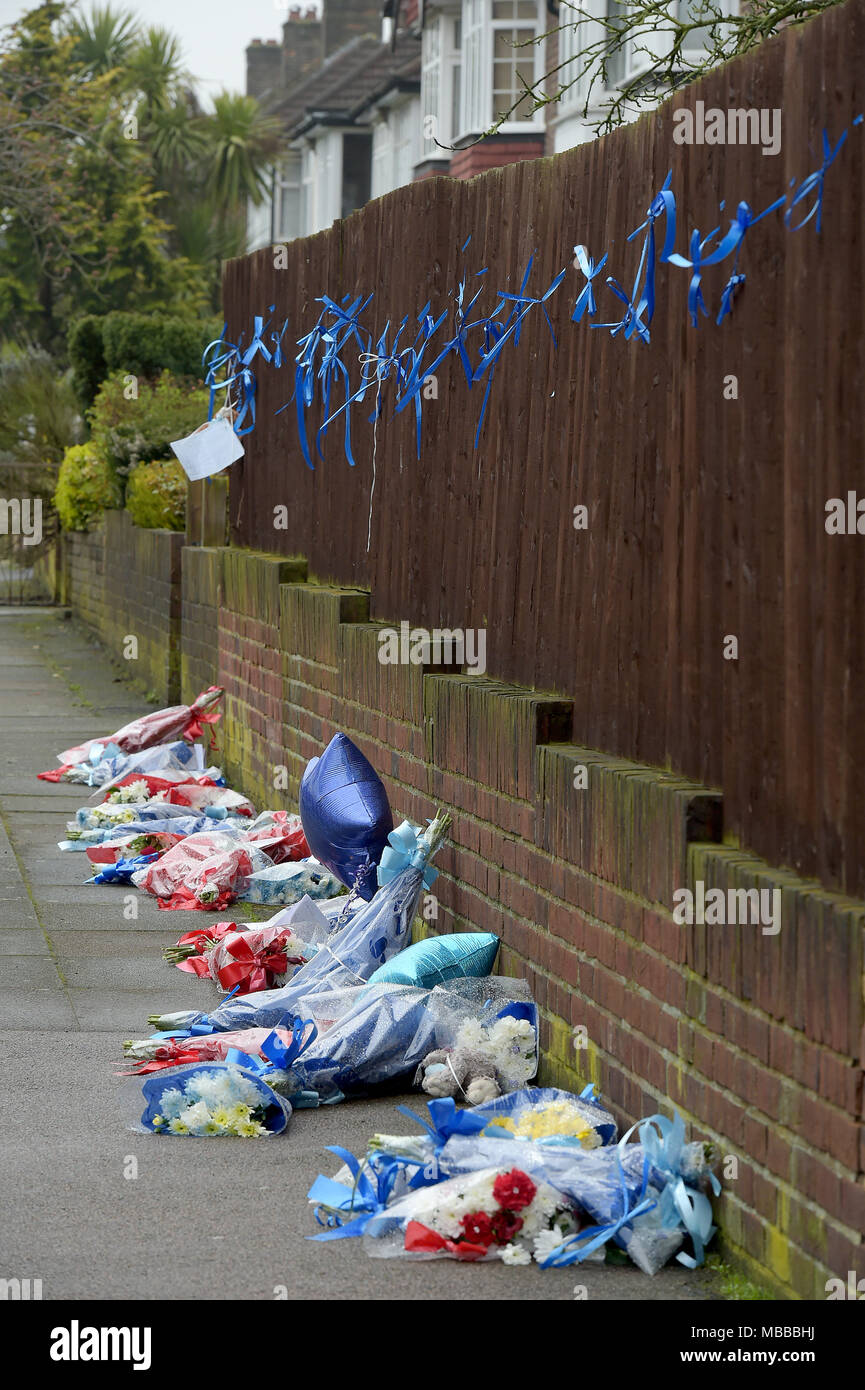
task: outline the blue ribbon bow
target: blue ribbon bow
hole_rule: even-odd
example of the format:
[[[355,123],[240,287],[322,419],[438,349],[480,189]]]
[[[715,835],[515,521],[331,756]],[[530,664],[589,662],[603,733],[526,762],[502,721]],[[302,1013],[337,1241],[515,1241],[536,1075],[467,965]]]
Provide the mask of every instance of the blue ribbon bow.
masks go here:
[[[390,882],[406,869],[411,867],[423,869],[423,884],[429,889],[438,875],[438,871],[427,863],[429,850],[422,845],[417,828],[405,819],[401,824],[388,835],[388,844],[382,853],[378,867],[378,882],[381,887]]]

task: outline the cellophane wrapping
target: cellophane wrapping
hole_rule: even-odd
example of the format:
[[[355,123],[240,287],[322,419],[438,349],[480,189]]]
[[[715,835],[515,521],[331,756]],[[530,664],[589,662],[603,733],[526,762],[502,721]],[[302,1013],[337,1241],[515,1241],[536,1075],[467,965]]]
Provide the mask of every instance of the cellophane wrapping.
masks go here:
[[[402,871],[391,883],[379,889],[373,898],[353,911],[344,927],[338,925],[310,963],[299,969],[289,984],[281,989],[260,992],[248,997],[238,996],[221,1004],[209,1016],[210,1023],[217,1030],[237,1029],[245,1026],[272,1027],[282,1023],[287,1013],[293,1017],[308,1016],[307,998],[364,984],[378,967],[410,943],[412,924],[423,886],[423,870],[412,867]],[[349,903],[341,911],[351,910]]]
[[[410,1078],[425,1055],[432,1050],[452,1045],[466,1019],[494,1016],[517,1001],[531,1006],[531,996],[526,981],[501,977],[455,979],[430,990],[395,984],[375,984],[307,993],[297,1007],[296,1017],[313,1020],[319,1035],[292,1067],[301,1089],[316,1092],[324,1103],[362,1095],[400,1078]]]
[[[220,909],[230,903],[246,885],[252,873],[269,866],[272,862],[267,854],[245,836],[241,838],[227,830],[213,830],[187,837],[165,854],[160,860],[135,874],[132,881],[137,888],[150,893],[171,906]]]
[[[126,1088],[125,1097],[137,1096],[138,1117],[133,1126],[138,1132],[166,1134],[176,1137],[269,1137],[283,1132],[292,1112],[290,1101],[253,1070],[233,1063],[222,1062],[186,1065],[161,1071],[141,1082],[140,1078]],[[190,1104],[197,1107],[189,1118]],[[240,1111],[244,1108],[249,1112],[245,1117]]]

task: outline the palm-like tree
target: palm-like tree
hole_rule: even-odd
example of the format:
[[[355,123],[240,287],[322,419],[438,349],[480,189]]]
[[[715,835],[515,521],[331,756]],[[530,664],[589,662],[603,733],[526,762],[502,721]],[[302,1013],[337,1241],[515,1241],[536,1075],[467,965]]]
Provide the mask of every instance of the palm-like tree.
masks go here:
[[[179,181],[188,188],[187,171],[201,163],[207,149],[207,139],[196,101],[191,91],[182,90],[171,105],[154,108],[147,130],[147,137],[157,173],[163,185],[182,192]]]
[[[254,98],[222,91],[214,100],[214,108],[206,123],[209,152],[209,188],[216,202],[224,208],[242,206],[249,200],[257,205],[262,201],[268,189],[269,169],[280,142],[281,129],[277,121],[264,114]]]
[[[94,4],[88,16],[74,16],[67,22],[66,31],[74,38],[73,60],[92,76],[99,76],[124,65],[138,37],[138,24],[133,14],[128,11],[113,9],[109,3],[103,6]]]
[[[175,102],[181,93],[182,87],[190,81],[184,68],[182,47],[177,37],[164,28],[151,25],[130,50],[123,64],[131,86],[140,94],[139,119],[148,122]]]

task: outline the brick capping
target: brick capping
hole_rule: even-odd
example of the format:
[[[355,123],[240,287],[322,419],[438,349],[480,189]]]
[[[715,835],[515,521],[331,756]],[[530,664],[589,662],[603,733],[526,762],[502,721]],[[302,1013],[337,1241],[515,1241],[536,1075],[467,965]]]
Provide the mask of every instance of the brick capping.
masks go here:
[[[145,635],[150,671],[160,642],[166,674],[176,668],[184,700],[214,681],[227,687],[225,717],[215,731],[227,777],[263,805],[295,806],[302,769],[337,729],[344,729],[379,769],[396,815],[422,820],[441,804],[454,815],[453,839],[438,856],[438,920],[419,931],[493,930],[501,937],[499,971],[527,976],[542,1012],[542,1081],[574,1087],[593,1079],[622,1124],[677,1107],[691,1130],[738,1163],[738,1177],[727,1180],[716,1210],[726,1249],[786,1297],[822,1298],[829,1277],[865,1276],[865,1131],[863,1121],[865,903],[825,889],[724,840],[721,793],[681,775],[581,745],[575,702],[485,676],[379,664],[378,635],[385,623],[371,620],[368,590],[310,582],[305,561],[225,547],[186,546],[170,533],[135,533],[129,522],[109,515],[102,533],[66,539],[65,580],[73,609],[115,646],[121,629]],[[780,889],[782,927],[775,937],[756,926],[678,926],[673,919],[673,893],[698,882],[724,889]],[[585,786],[575,786],[575,769],[585,768]],[[285,785],[273,786],[277,768],[285,769]]]

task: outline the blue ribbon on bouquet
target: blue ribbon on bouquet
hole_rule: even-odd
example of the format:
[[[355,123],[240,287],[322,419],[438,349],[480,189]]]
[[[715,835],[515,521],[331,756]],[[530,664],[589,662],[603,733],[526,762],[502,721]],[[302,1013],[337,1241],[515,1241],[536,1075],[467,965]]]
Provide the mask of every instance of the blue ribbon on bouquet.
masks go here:
[[[288,1070],[317,1038],[319,1030],[313,1021],[295,1018],[291,1025],[292,1038],[288,1044],[284,1043],[274,1029],[261,1044],[261,1050],[277,1070]]]
[[[396,1180],[405,1167],[405,1161],[390,1157],[381,1162],[364,1166],[347,1150],[337,1145],[327,1146],[328,1151],[340,1158],[351,1171],[354,1181],[352,1188],[320,1174],[308,1191],[308,1200],[316,1204],[315,1217],[320,1224],[330,1228],[306,1239],[328,1241],[361,1236],[370,1221],[386,1209]],[[330,1209],[325,1216],[321,1215],[322,1206]],[[346,1220],[340,1220],[343,1212]]]
[[[591,1253],[605,1244],[623,1228],[639,1216],[653,1209],[657,1204],[656,1199],[645,1196],[648,1181],[649,1159],[644,1160],[641,1188],[633,1207],[621,1159],[621,1148],[628,1138],[627,1134],[617,1147],[615,1159],[622,1197],[622,1212],[620,1216],[602,1225],[587,1228],[571,1236],[539,1263],[541,1268],[562,1267],[581,1262]]]
[[[379,886],[385,886],[406,869],[411,867],[423,869],[423,884],[430,888],[438,875],[438,870],[427,863],[428,851],[422,846],[417,829],[409,821],[405,820],[388,835],[388,844],[383,851],[379,863],[377,873]]]
[[[662,1226],[669,1228],[683,1227],[693,1242],[695,1257],[682,1252],[677,1253],[677,1261],[689,1268],[696,1268],[704,1262],[704,1247],[714,1233],[711,1202],[706,1194],[686,1185],[681,1174],[682,1151],[684,1146],[685,1127],[681,1117],[677,1111],[673,1119],[657,1114],[642,1122],[639,1127],[639,1136],[645,1152],[654,1166],[667,1180],[660,1199],[659,1214]],[[715,1196],[720,1194],[721,1186],[716,1176],[710,1172],[709,1181]]]
[[[127,882],[131,880],[132,874],[158,858],[157,852],[144,854],[128,859],[120,859],[112,865],[107,865],[90,879],[85,884],[98,884]]]
[[[487,1121],[468,1109],[458,1110],[452,1097],[427,1101],[430,1121],[405,1106],[397,1106],[397,1110],[426,1130],[434,1145],[437,1155],[447,1141],[454,1133],[469,1136],[478,1134],[486,1128]]]

